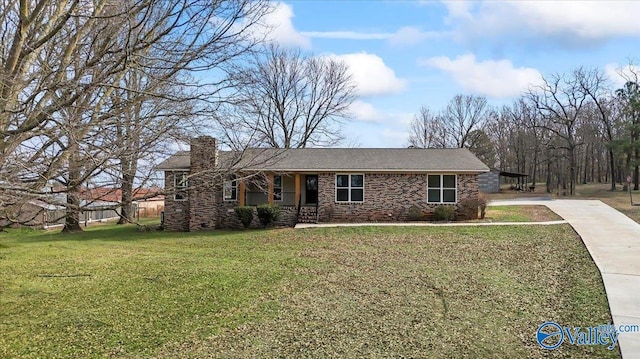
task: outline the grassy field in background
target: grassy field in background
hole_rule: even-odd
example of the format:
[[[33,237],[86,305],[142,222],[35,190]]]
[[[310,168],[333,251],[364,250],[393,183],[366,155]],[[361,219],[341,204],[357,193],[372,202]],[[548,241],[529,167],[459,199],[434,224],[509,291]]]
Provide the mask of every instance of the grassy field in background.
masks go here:
[[[610,191],[610,184],[587,184],[585,185],[578,185],[576,188],[576,198],[589,199],[598,199],[623,213],[635,221],[640,223],[640,191],[632,191],[631,195],[635,203],[639,205],[633,206],[631,204],[629,193],[628,191],[622,191],[622,186],[618,185],[616,191]]]
[[[560,196],[556,193],[550,194],[545,193],[543,187],[538,187],[536,192],[523,192],[515,191],[503,188],[501,192],[497,193],[488,194],[487,199],[492,200],[525,199],[531,198],[580,199],[598,199],[628,216],[640,224],[640,191],[632,191],[631,195],[635,203],[639,205],[632,206],[628,191],[622,191],[622,186],[618,184],[616,191],[610,191],[610,184],[602,183],[596,183],[594,184],[586,184],[576,186],[576,196]]]
[[[299,230],[216,231],[193,233],[141,232],[132,226],[105,225],[88,229],[85,233],[70,235],[24,230],[0,234],[0,358],[72,357],[236,357],[473,357],[618,357],[617,349],[611,352],[602,347],[564,345],[553,351],[540,350],[533,336],[539,324],[550,319],[571,327],[610,323],[610,315],[599,273],[579,239],[568,225],[529,227],[524,232],[513,227],[412,228],[406,227],[371,227]]]

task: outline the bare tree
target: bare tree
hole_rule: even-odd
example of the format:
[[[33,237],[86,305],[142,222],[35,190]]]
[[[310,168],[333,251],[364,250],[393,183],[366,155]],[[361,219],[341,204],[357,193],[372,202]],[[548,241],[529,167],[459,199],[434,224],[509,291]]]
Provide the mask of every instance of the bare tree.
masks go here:
[[[470,95],[456,95],[448,104],[442,114],[450,141],[448,145],[452,147],[457,147],[461,148],[466,147],[470,135],[472,131],[479,129],[482,124],[486,121],[488,114],[488,110],[487,101],[485,97]]]
[[[543,84],[534,88],[527,93],[527,97],[535,106],[544,120],[540,127],[552,132],[563,142],[561,148],[565,150],[565,155],[568,161],[569,194],[574,196],[577,176],[577,150],[581,143],[576,136],[576,131],[580,124],[584,107],[588,100],[589,95],[583,90],[579,79],[582,69],[577,69],[569,76],[556,74],[543,79]]]
[[[511,120],[509,108],[505,106],[499,111],[495,111],[494,115],[490,117],[485,126],[486,132],[495,148],[496,156],[496,167],[501,170],[507,171],[511,165],[512,161],[511,156],[512,152],[510,147],[512,142],[511,135],[511,130],[514,126]]]
[[[410,125],[410,130],[409,145],[418,148],[442,148],[446,147],[447,139],[447,129],[441,116],[434,114],[427,106],[422,106],[417,114],[412,118]]]
[[[486,98],[472,95],[456,95],[449,103],[444,110],[436,114],[427,107],[422,106],[411,122],[410,127],[409,145],[422,148],[433,147],[447,148],[448,147],[469,147],[470,135],[475,131],[480,130],[487,120],[491,112],[488,107]]]
[[[234,59],[249,53],[261,37],[250,30],[270,8],[266,1],[237,0],[214,2],[196,0],[186,1],[125,0],[116,2],[110,0],[0,1],[0,31],[3,35],[0,44],[0,184],[3,193],[19,193],[18,197],[47,198],[48,192],[42,189],[53,180],[61,181],[67,190],[85,185],[90,177],[104,173],[105,169],[94,165],[104,166],[111,159],[123,158],[120,147],[106,140],[104,136],[118,119],[125,118],[132,110],[145,107],[145,103],[159,98],[180,103],[189,100],[210,103],[220,102],[226,79],[221,75]],[[129,87],[123,79],[133,68],[153,86]],[[110,101],[118,89],[137,94],[116,105]],[[218,71],[218,76],[201,77],[197,82],[192,75],[195,71]],[[175,85],[190,89],[186,91],[173,91]],[[154,131],[157,127],[147,126],[145,131]],[[75,201],[66,208],[77,208]],[[160,133],[170,133],[163,128]]]
[[[301,148],[311,146],[327,146],[335,144],[342,140],[339,130],[340,121],[349,118],[349,108],[355,98],[355,88],[345,63],[329,57],[316,57],[302,54],[299,50],[284,49],[272,44],[265,48],[264,54],[257,55],[247,67],[241,68],[231,76],[237,87],[236,100],[233,108],[219,119],[225,141],[232,144],[242,143],[279,148]]]
[[[605,75],[602,70],[596,69],[588,69],[580,68],[575,71],[575,76],[580,86],[582,92],[586,94],[595,107],[599,119],[604,127],[604,137],[609,145],[608,150],[609,168],[611,176],[611,189],[613,192],[616,188],[615,173],[615,156],[613,143],[615,140],[614,120],[611,109],[612,104],[609,85]]]

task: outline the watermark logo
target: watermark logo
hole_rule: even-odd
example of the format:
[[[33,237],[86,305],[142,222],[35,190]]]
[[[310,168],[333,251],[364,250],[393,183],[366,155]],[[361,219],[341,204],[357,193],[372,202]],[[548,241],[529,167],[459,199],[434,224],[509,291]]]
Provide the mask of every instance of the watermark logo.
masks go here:
[[[545,349],[554,349],[560,346],[564,339],[564,335],[563,328],[558,324],[554,322],[546,322],[540,325],[536,333],[536,338],[540,346]]]
[[[616,328],[613,324],[608,324],[591,327],[564,327],[555,322],[547,321],[539,326],[536,332],[536,339],[539,345],[544,349],[552,350],[557,348],[565,342],[572,345],[601,345],[606,346],[608,350],[613,350],[617,344],[620,334],[626,332],[640,332],[640,325],[621,325]]]

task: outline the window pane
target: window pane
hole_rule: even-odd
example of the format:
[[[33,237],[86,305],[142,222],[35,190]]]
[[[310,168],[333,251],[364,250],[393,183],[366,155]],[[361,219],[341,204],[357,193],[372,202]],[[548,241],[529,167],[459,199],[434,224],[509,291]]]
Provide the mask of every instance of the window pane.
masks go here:
[[[339,187],[348,187],[349,182],[349,176],[347,175],[337,175],[336,178],[336,186]]]
[[[428,202],[440,202],[440,190],[438,189],[429,189],[428,192]]]
[[[175,176],[175,187],[180,188],[186,188],[187,186],[187,181],[188,177],[186,173],[177,173]]]
[[[337,189],[336,192],[337,195],[336,198],[337,201],[347,201],[349,200],[348,195],[348,189]]]
[[[277,175],[279,176],[274,176],[274,187],[282,187],[282,176],[281,176]]]
[[[354,187],[363,187],[363,175],[351,175],[351,186]]]
[[[443,190],[443,202],[450,203],[455,203],[455,199],[456,195],[455,190],[448,189],[444,189],[446,190]]]
[[[274,190],[273,197],[274,201],[281,201],[282,199],[282,189],[280,188],[274,188]]]
[[[226,200],[236,200],[237,198],[236,189],[237,189],[236,185],[236,181],[232,181],[225,181],[223,187],[223,192],[225,201]]]
[[[456,186],[455,175],[443,175],[443,188],[455,188]]]
[[[363,197],[364,191],[363,189],[352,189],[351,192],[351,201],[357,202],[361,202],[363,201]]]
[[[428,175],[428,187],[433,188],[439,188],[440,186],[440,175]]]

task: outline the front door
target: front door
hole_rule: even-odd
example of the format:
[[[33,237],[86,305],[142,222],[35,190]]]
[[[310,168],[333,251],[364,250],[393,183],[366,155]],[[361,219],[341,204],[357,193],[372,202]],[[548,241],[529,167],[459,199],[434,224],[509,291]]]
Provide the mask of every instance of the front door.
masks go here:
[[[305,197],[306,199],[305,204],[317,204],[318,198],[318,175],[306,175],[306,186]]]

